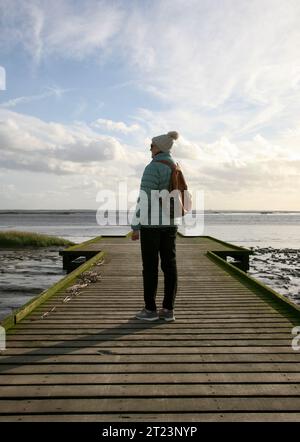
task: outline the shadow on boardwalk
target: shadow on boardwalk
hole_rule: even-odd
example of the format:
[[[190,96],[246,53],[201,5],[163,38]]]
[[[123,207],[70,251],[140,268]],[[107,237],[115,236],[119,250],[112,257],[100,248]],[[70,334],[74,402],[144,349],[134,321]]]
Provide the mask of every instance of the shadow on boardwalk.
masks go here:
[[[136,319],[129,319],[128,321],[115,327],[107,328],[98,333],[92,333],[73,339],[64,340],[51,346],[51,340],[49,344],[40,348],[29,351],[27,346],[23,353],[12,355],[5,357],[5,351],[0,352],[0,372],[6,371],[6,370],[11,368],[11,365],[32,365],[28,362],[20,363],[15,360],[25,356],[39,356],[40,358],[34,360],[33,364],[43,361],[50,357],[70,354],[78,349],[83,347],[90,348],[101,343],[115,341],[126,336],[131,336],[144,330],[148,330],[167,323],[162,320],[152,322],[140,321]],[[98,355],[117,355],[118,353],[106,348],[102,349],[99,347]],[[61,353],[45,354],[46,349],[62,349]],[[17,336],[20,334],[18,333],[9,336]],[[126,329],[129,324],[132,328]],[[8,342],[8,346],[7,350],[9,350],[9,339]],[[81,344],[87,342],[86,346]],[[5,367],[9,364],[9,368]],[[131,326],[137,326],[136,328]]]

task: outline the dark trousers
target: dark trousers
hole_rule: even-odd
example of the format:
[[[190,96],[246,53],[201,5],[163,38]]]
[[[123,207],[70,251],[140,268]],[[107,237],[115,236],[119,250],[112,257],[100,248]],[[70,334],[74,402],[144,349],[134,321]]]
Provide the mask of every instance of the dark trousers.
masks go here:
[[[141,227],[140,232],[140,239],[143,267],[143,278],[144,294],[145,308],[152,311],[156,311],[156,298],[158,282],[158,272],[159,254],[161,261],[161,269],[164,274],[164,291],[163,308],[169,309],[173,309],[177,290],[177,276],[176,253],[176,242],[177,226],[169,227]]]

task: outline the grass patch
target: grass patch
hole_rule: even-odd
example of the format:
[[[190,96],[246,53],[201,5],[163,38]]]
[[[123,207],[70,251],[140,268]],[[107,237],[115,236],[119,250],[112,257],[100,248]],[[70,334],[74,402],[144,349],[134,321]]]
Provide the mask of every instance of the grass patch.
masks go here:
[[[15,231],[11,230],[12,231],[0,231],[0,247],[8,247],[6,248],[14,247],[18,248],[25,247],[38,247],[61,246],[70,246],[75,244],[68,240],[54,236],[36,233],[30,232]]]

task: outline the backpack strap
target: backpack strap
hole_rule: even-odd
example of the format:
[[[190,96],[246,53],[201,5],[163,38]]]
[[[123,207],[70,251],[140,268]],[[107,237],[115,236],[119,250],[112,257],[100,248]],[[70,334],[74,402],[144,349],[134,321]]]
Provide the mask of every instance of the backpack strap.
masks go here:
[[[167,160],[153,160],[156,162],[160,162],[167,165],[167,166],[171,168],[171,174],[169,186],[169,191],[171,191],[172,187],[172,173],[176,168],[176,166],[171,162]],[[161,201],[160,202],[161,204]]]
[[[165,164],[169,166],[172,170],[173,171],[176,167],[176,165],[175,165],[171,162],[167,160],[153,160],[156,162],[160,162]]]
[[[169,166],[173,172],[176,168],[180,171],[178,172],[181,172],[181,169],[178,163],[175,165],[169,161],[165,160],[154,160],[154,161],[163,163]],[[181,180],[182,180],[184,185],[184,189],[188,189],[185,179],[182,173],[181,174]]]

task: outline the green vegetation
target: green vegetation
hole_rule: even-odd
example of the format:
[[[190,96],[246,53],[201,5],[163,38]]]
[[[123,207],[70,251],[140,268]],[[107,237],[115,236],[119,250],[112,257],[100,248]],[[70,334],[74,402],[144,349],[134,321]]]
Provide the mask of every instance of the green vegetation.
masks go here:
[[[65,239],[53,236],[42,234],[30,232],[15,231],[11,230],[12,231],[0,231],[0,247],[8,247],[6,248],[14,247],[18,248],[23,247],[38,247],[61,246],[69,246],[74,245],[74,243]]]

